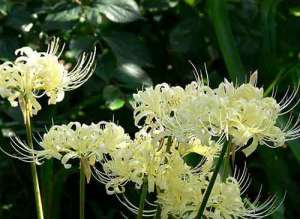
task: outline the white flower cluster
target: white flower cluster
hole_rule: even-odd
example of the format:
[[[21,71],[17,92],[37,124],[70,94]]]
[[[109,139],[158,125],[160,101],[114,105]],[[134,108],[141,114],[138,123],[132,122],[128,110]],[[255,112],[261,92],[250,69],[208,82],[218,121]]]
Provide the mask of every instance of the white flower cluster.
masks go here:
[[[78,122],[71,122],[66,125],[53,125],[48,132],[44,134],[39,144],[42,149],[38,150],[31,149],[17,138],[14,139],[15,144],[13,145],[20,155],[24,154],[24,157],[20,156],[19,158],[25,160],[29,157],[33,160],[39,163],[45,159],[55,158],[60,160],[66,169],[72,167],[68,162],[70,159],[83,158],[87,160],[89,164],[93,166],[97,160],[103,160],[103,154],[111,153],[126,146],[130,142],[130,138],[124,131],[122,127],[110,122],[100,122],[96,124],[93,123],[89,125],[81,124]]]
[[[272,97],[264,97],[263,89],[255,86],[256,80],[254,79],[257,73],[254,73],[250,82],[239,86],[235,86],[226,80],[215,89],[213,89],[206,85],[200,80],[191,83],[184,88],[178,87],[170,87],[166,84],[155,85],[155,88],[148,88],[135,94],[133,106],[134,110],[135,121],[137,125],[143,124],[145,129],[153,134],[160,136],[172,136],[181,142],[186,142],[195,137],[206,143],[213,137],[225,135],[227,139],[231,139],[237,149],[247,145],[251,139],[251,144],[243,150],[248,157],[256,148],[260,144],[266,145],[272,147],[278,147],[283,145],[285,141],[299,137],[299,132],[298,123],[293,127],[280,128],[278,124],[278,117],[295,96],[290,97],[286,97],[279,103]]]
[[[156,194],[157,200],[153,203],[148,203],[152,208],[143,211],[144,216],[156,215],[157,205],[161,210],[161,219],[166,219],[171,215],[177,218],[194,218],[197,214],[213,175],[215,164],[225,144],[231,144],[225,158],[229,160],[230,155],[243,147],[243,151],[248,157],[260,143],[272,147],[278,147],[283,145],[285,141],[299,137],[299,118],[293,126],[291,118],[285,128],[281,128],[278,124],[278,117],[282,114],[288,112],[287,107],[295,98],[295,91],[289,98],[287,94],[279,103],[272,97],[265,97],[263,89],[256,87],[256,73],[251,76],[250,82],[239,86],[235,86],[226,80],[213,90],[201,80],[195,81],[189,84],[184,88],[178,86],[172,87],[165,83],[139,91],[135,94],[133,103],[135,124],[141,129],[132,140],[125,132],[122,127],[110,122],[104,122],[88,125],[73,122],[66,125],[55,125],[44,135],[39,143],[42,149],[38,150],[30,148],[17,138],[13,140],[12,145],[20,156],[10,155],[25,161],[41,163],[43,159],[58,158],[66,168],[70,167],[70,160],[76,158],[80,159],[87,179],[92,175],[105,186],[108,194],[115,194],[119,200],[133,213],[137,213],[139,209],[125,195],[127,182],[133,183],[137,189],[147,185],[147,192]],[[261,218],[273,213],[281,203],[274,196],[261,203],[259,199],[260,193],[254,203],[243,196],[251,183],[245,169],[241,172],[235,169],[233,175],[219,173],[204,210],[204,217],[213,219],[242,218]],[[187,164],[186,159],[192,153],[196,154],[200,161],[193,166]],[[48,96],[51,86],[44,82],[43,89]],[[25,63],[32,63],[27,60],[30,55],[23,58]]]

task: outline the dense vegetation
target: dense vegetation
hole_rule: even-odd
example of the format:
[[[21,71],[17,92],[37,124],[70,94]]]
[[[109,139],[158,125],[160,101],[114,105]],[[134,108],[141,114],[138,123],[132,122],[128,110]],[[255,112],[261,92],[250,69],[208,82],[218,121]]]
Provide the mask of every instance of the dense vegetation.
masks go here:
[[[172,85],[184,85],[194,79],[192,62],[199,70],[204,70],[205,63],[212,86],[222,81],[224,77],[242,82],[249,77],[249,73],[257,69],[259,73],[259,85],[264,85],[266,92],[270,94],[273,88],[277,88],[278,97],[283,96],[289,86],[295,86],[299,83],[300,15],[300,5],[292,1],[270,0],[211,0],[207,1],[199,0],[111,0],[42,0],[28,0],[20,1],[0,0],[0,62],[14,58],[15,49],[27,45],[36,48],[45,48],[45,43],[53,36],[60,37],[66,44],[67,49],[64,58],[71,65],[82,50],[90,50],[93,46],[97,45],[97,67],[95,73],[87,83],[78,90],[68,93],[62,103],[44,108],[34,119],[34,131],[42,133],[53,122],[57,124],[76,120],[88,123],[103,120],[117,121],[132,135],[135,131],[130,103],[133,94],[138,88],[167,81]],[[286,147],[273,150],[263,147],[250,156],[247,162],[249,172],[254,180],[249,195],[256,193],[262,183],[264,194],[287,194],[285,202],[271,218],[298,218],[300,214],[299,206],[300,202],[299,172],[300,166],[300,140],[287,143]],[[46,214],[47,219],[66,218],[76,218],[78,214],[78,172],[75,164],[72,169],[66,170],[56,161],[52,160],[39,167]],[[33,218],[34,203],[29,169],[27,164],[9,158],[0,152],[0,218]],[[124,207],[118,203],[114,197],[106,195],[104,187],[92,180],[87,187],[87,218],[120,218],[123,214],[132,217]],[[9,136],[16,132],[20,137],[25,135],[21,113],[18,108],[11,108],[6,100],[1,99],[0,110],[1,145],[9,146]],[[237,154],[237,162],[243,163],[243,154]],[[133,191],[131,197],[139,197]],[[297,106],[295,113],[300,110]]]

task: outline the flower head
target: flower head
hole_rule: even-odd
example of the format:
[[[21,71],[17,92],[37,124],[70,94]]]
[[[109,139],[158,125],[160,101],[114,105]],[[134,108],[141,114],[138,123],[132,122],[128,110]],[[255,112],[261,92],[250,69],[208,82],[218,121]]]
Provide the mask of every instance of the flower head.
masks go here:
[[[126,134],[124,132],[123,128],[111,122],[102,122],[95,124],[93,123],[89,125],[81,124],[78,122],[71,122],[66,125],[53,125],[48,132],[44,134],[39,144],[42,149],[32,149],[24,143],[18,138],[12,138],[12,148],[19,154],[17,155],[9,154],[1,148],[1,150],[8,155],[26,162],[35,162],[40,165],[44,159],[48,159],[55,158],[61,161],[65,168],[70,168],[71,164],[68,162],[72,159],[80,159],[84,166],[85,173],[88,180],[90,179],[91,173],[90,166],[94,166],[96,161],[103,159],[103,154],[110,153],[126,146],[130,141],[130,137]]]
[[[155,182],[159,167],[164,161],[164,155],[163,150],[157,150],[159,145],[153,145],[152,139],[150,135],[142,131],[136,134],[136,138],[124,147],[118,149],[109,153],[109,157],[105,157],[101,162],[103,166],[103,172],[96,170],[96,179],[106,185],[107,192],[108,194],[123,193],[125,190],[125,186],[127,182],[132,182],[135,184],[136,188],[140,188],[143,183],[144,178],[147,177],[148,183],[148,191],[153,192],[155,188]]]
[[[282,202],[275,196],[270,197],[263,202],[259,202],[260,193],[254,202],[250,202],[248,198],[243,198],[243,194],[249,185],[249,178],[243,173],[238,181],[235,177],[229,177],[222,181],[218,177],[211,194],[204,212],[204,216],[211,219],[242,218],[263,218],[275,212]],[[175,175],[168,177],[168,186],[158,194],[158,203],[160,203],[162,208],[162,218],[168,218],[168,215],[172,215],[178,218],[195,218],[203,197],[209,179],[202,177],[201,174],[193,175],[187,171],[185,177],[179,177]]]
[[[79,59],[75,67],[70,71],[68,71],[59,59],[64,47],[63,45],[60,49],[58,38],[54,38],[49,44],[46,52],[38,52],[29,47],[24,47],[16,50],[16,55],[19,55],[14,62],[6,62],[0,65],[0,94],[3,98],[7,98],[10,102],[12,106],[17,106],[19,101],[21,108],[24,108],[24,100],[28,106],[29,104],[30,116],[34,115],[42,108],[36,99],[46,94],[49,98],[48,104],[54,104],[63,100],[65,91],[69,91],[77,88],[87,81],[94,71],[95,66],[94,62],[96,53],[95,49],[91,54],[83,53]]]
[[[300,116],[294,124],[292,124],[292,116],[285,127],[281,127],[278,121],[280,115],[287,113],[297,105],[299,101],[288,110],[288,105],[292,103],[296,96],[299,86],[290,95],[286,94],[281,101],[277,102],[274,97],[265,97],[263,88],[256,87],[257,74],[256,72],[250,77],[250,81],[239,86],[234,85],[225,79],[217,88],[213,89],[208,86],[200,79],[187,85],[185,88],[176,87],[172,87],[166,84],[162,84],[158,85],[154,88],[148,88],[135,94],[133,105],[136,124],[144,124],[143,128],[148,131],[152,129],[151,135],[156,134],[160,138],[166,136],[173,136],[177,141],[186,143],[195,138],[200,139],[202,143],[207,145],[212,138],[224,135],[231,140],[234,145],[233,149],[236,150],[246,146],[242,151],[248,156],[253,152],[259,144],[266,145],[270,147],[278,147],[284,145],[285,141],[294,139],[300,137]]]

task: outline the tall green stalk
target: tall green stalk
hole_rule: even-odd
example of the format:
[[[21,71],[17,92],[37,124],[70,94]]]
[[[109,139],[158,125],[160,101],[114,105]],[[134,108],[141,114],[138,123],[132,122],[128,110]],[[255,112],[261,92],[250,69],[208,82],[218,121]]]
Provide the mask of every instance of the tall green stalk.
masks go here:
[[[226,153],[229,143],[225,143],[223,146],[221,153],[219,157],[215,168],[213,174],[211,178],[208,186],[205,192],[204,197],[203,199],[196,218],[201,219],[202,217],[206,206],[210,195],[212,191],[214,185],[218,174],[220,169],[223,162],[224,157]]]
[[[157,206],[156,213],[154,217],[154,219],[160,219],[161,213],[161,208],[159,204]]]
[[[79,191],[79,199],[80,213],[80,217],[78,218],[83,219],[84,219],[85,213],[85,180],[84,167],[82,162],[84,161],[80,161],[80,174]]]
[[[31,172],[33,183],[34,192],[36,209],[37,213],[37,218],[40,219],[44,219],[43,209],[42,205],[41,194],[40,190],[39,183],[38,175],[36,165],[33,161],[31,164]],[[30,112],[28,108],[27,100],[25,100],[24,103],[25,103],[24,106],[25,108],[23,112],[24,121],[26,129],[27,141],[29,147],[33,149],[32,127],[31,124]]]
[[[242,82],[246,79],[244,77],[245,73],[245,70],[243,66],[237,49],[235,46],[236,42],[232,33],[231,27],[228,14],[226,10],[226,5],[225,0],[208,0],[207,3],[209,15],[216,33],[217,40],[225,62],[230,77],[233,81],[237,80],[237,82]]]
[[[144,181],[142,187],[141,196],[140,194],[139,208],[137,216],[137,219],[142,219],[143,217],[143,213],[145,201],[147,195],[148,187],[148,182],[146,177],[145,176]]]

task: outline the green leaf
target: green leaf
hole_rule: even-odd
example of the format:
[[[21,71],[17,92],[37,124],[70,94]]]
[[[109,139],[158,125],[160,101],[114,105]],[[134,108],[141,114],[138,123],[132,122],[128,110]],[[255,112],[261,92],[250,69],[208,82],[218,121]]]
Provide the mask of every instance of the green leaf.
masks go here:
[[[13,4],[13,3],[7,0],[0,0],[0,21],[4,16],[8,16],[7,15],[11,9],[11,8]]]
[[[260,63],[261,67],[261,68],[265,74],[264,78],[265,77],[269,76],[270,78],[274,78],[273,77],[272,73],[278,71],[279,64],[277,56],[277,22],[276,20],[280,2],[283,0],[265,0],[261,2],[262,31],[262,35],[263,39],[262,48],[260,49],[261,53]]]
[[[53,184],[52,185],[52,187],[51,208],[49,210],[49,218],[60,218],[63,210],[63,208],[61,208],[63,199],[62,198],[62,197],[64,193],[64,187],[67,185],[66,182],[69,176],[77,172],[79,170],[75,168],[67,169],[66,169],[62,167],[60,169],[55,171],[55,175],[54,176],[49,183]]]
[[[64,10],[57,12],[48,14],[45,19],[45,21],[43,27],[46,30],[66,30],[71,28],[78,22],[80,17],[81,9],[81,8],[77,6],[69,9]]]
[[[206,35],[206,26],[200,17],[192,17],[182,21],[177,25],[175,27],[171,32],[170,35],[170,41],[171,49],[175,52],[181,54],[192,54],[195,56],[199,56],[199,51],[206,51],[206,44],[204,38]]]
[[[31,15],[25,7],[21,6],[14,6],[9,13],[5,23],[5,25],[13,28],[17,30],[21,30],[22,31],[27,32],[25,26],[26,28],[26,25],[32,25],[33,19]],[[25,28],[25,31],[24,29]]]
[[[124,86],[128,88],[135,89],[141,86],[148,86],[152,85],[152,80],[142,68],[144,66],[151,66],[152,61],[150,57],[149,53],[146,47],[142,41],[135,35],[129,33],[119,32],[111,32],[113,33],[103,35],[103,38],[107,43],[110,47],[116,57],[117,63],[117,67],[115,76],[117,80],[123,83]]]
[[[19,47],[19,45],[17,37],[13,36],[6,36],[2,38],[0,38],[0,60],[5,61],[12,59],[15,57],[14,51]]]
[[[300,165],[300,139],[296,139],[292,141],[289,141],[286,143],[287,145],[291,150],[294,156],[297,160],[299,163]],[[289,116],[285,115],[284,115],[280,117],[279,116],[278,121],[279,127],[285,127],[289,120]]]
[[[114,22],[121,23],[131,22],[142,18],[140,14],[140,12],[138,6],[134,0],[98,0],[95,4],[96,9],[101,13],[105,15],[108,19]]]
[[[120,65],[119,66],[117,70],[117,78],[115,78],[121,82],[123,82],[125,87],[134,89],[138,87],[147,86],[152,86],[152,81],[151,79],[143,69],[139,66],[133,63],[124,63]]]
[[[68,52],[68,57],[71,58],[77,58],[82,52],[86,52],[92,50],[94,46],[95,41],[94,37],[86,35],[87,36],[79,36],[75,38],[73,38],[70,42],[69,46],[70,50]]]
[[[108,104],[108,108],[113,111],[117,110],[121,108],[125,105],[125,100],[121,99],[117,99],[110,101]]]
[[[245,73],[246,73],[241,60],[239,53],[235,44],[235,39],[233,35],[229,19],[228,14],[226,10],[226,5],[225,0],[211,0],[207,2],[208,6],[209,15],[212,21],[216,34],[218,41],[219,46],[221,51],[230,77],[232,81],[243,82]]]
[[[107,51],[107,49],[97,60],[97,64],[95,72],[96,75],[100,78],[106,82],[110,82],[109,81],[113,76],[116,71],[117,67],[117,63],[116,58],[111,51]]]
[[[293,154],[299,163],[300,163],[300,139],[298,139],[288,142],[288,147],[290,148],[293,153]]]
[[[146,10],[153,11],[166,10],[172,7],[174,7],[178,4],[178,0],[143,0],[142,3],[142,7]]]
[[[125,105],[125,101],[122,97],[123,95],[120,89],[117,87],[113,85],[107,85],[103,90],[103,97],[106,101],[106,103],[107,107],[111,110],[117,110],[121,108]]]
[[[109,86],[105,86],[103,90],[103,97],[105,100],[109,100],[109,101],[114,99],[119,98],[123,95],[122,94],[121,90],[117,87],[113,85],[107,85]]]
[[[89,7],[87,7],[84,12],[86,18],[89,23],[95,26],[97,26],[102,23],[102,17],[97,8]]]
[[[270,189],[272,193],[278,196],[278,198],[283,198],[285,192],[289,193],[286,199],[288,199],[294,200],[292,204],[294,207],[299,206],[299,200],[296,195],[299,194],[299,188],[296,183],[292,178],[291,169],[286,162],[286,161],[278,149],[274,149],[270,148],[263,146],[265,147],[260,147],[258,151],[259,155],[262,159],[263,164],[261,167],[263,168],[269,184]],[[272,218],[281,218],[282,212],[285,208],[281,207],[274,213]],[[285,200],[285,204],[287,200]]]
[[[126,62],[135,63],[136,65],[143,66],[150,66],[152,63],[149,52],[143,41],[140,40],[139,37],[131,33],[121,32],[111,32],[113,33],[105,34],[104,33],[103,38],[107,43],[112,50],[117,59],[118,63],[128,63]]]
[[[197,2],[196,0],[184,0],[185,2],[191,6],[195,6]]]

